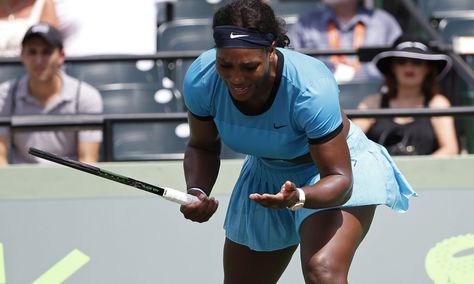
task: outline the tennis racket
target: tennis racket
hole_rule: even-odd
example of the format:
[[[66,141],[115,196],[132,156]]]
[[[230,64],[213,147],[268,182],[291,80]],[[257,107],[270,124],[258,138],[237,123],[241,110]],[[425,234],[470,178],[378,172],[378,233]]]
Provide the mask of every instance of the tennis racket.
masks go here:
[[[170,201],[183,205],[198,201],[200,200],[197,197],[175,189],[157,186],[125,176],[93,166],[89,164],[77,161],[34,148],[30,147],[28,152],[32,155],[41,158],[88,173],[107,179],[130,186],[152,193],[156,194]]]

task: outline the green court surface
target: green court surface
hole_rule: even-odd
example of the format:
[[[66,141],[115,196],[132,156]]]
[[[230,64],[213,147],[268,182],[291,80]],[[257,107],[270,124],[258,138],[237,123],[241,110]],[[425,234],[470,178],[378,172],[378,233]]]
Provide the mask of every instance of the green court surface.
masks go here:
[[[166,201],[155,195],[59,165],[40,166],[32,165],[11,166],[0,169],[1,188],[0,193],[0,283],[127,283],[222,283],[222,248],[224,237],[222,226],[232,186],[242,165],[242,160],[225,160],[222,165],[220,175],[213,194],[221,201],[217,214],[208,223],[197,224],[184,220],[179,211],[179,205]],[[474,259],[474,206],[474,156],[467,155],[450,158],[416,157],[396,158],[396,163],[420,196],[412,199],[410,211],[401,215],[383,207],[378,209],[372,228],[355,257],[349,278],[349,283],[448,283],[446,279],[456,279],[457,283],[473,283]],[[157,185],[183,189],[184,181],[181,161],[166,162],[102,163],[100,167]],[[279,283],[286,284],[303,283],[296,253]]]

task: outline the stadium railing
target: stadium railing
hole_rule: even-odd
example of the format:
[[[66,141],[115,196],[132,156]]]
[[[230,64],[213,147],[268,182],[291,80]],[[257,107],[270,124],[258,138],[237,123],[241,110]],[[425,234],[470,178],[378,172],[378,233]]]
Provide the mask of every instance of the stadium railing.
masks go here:
[[[187,113],[142,113],[140,114],[128,114],[78,115],[60,115],[50,116],[44,115],[24,116],[0,117],[0,126],[8,126],[14,131],[45,131],[53,129],[66,129],[70,130],[93,129],[102,129],[104,137],[103,143],[105,151],[104,161],[157,160],[175,160],[182,159],[185,141],[178,145],[178,148],[174,145],[175,152],[170,152],[166,149],[159,153],[151,151],[147,153],[140,152],[138,157],[134,157],[132,151],[127,158],[122,156],[125,154],[115,153],[113,149],[117,147],[117,141],[114,137],[114,126],[123,123],[132,123],[139,124],[156,122],[161,123],[187,123]],[[443,109],[400,109],[346,110],[347,115],[351,118],[386,117],[399,117],[403,116],[418,117],[441,116],[474,116],[474,106],[463,106]],[[165,136],[154,133],[158,138],[163,138],[166,144],[172,139],[172,133],[168,131]],[[181,151],[177,151],[180,145],[183,147]]]

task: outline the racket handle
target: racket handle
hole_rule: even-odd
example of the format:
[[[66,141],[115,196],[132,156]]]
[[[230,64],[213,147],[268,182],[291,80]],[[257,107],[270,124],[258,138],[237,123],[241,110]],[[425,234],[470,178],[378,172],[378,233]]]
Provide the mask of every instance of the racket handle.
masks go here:
[[[179,204],[184,205],[195,202],[200,200],[195,196],[170,188],[166,188],[165,186],[165,190],[162,196],[164,198],[168,200]]]

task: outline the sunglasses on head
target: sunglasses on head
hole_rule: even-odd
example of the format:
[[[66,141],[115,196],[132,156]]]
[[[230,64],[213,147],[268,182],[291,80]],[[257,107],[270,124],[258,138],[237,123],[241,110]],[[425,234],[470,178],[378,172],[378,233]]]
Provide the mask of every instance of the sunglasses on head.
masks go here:
[[[407,58],[400,57],[396,57],[392,59],[392,61],[394,64],[401,65],[405,64],[410,63],[413,65],[419,66],[423,64],[425,61],[421,59]]]

